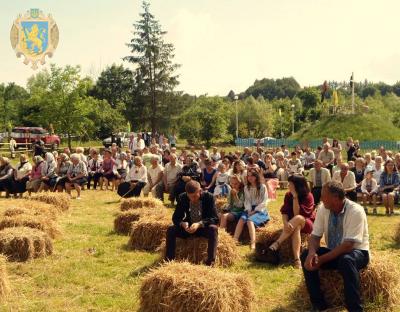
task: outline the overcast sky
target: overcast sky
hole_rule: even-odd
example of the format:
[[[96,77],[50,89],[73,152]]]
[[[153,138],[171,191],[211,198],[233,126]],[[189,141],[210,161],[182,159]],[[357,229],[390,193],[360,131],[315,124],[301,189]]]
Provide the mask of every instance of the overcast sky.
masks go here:
[[[353,70],[357,81],[366,79],[377,82],[382,81],[393,83],[400,79],[400,56],[399,23],[400,1],[388,0],[374,1],[368,0],[198,0],[152,0],[151,10],[168,33],[166,40],[176,46],[176,62],[181,64],[179,89],[192,94],[226,95],[231,89],[237,92],[243,91],[257,79],[293,76],[303,86],[319,84],[326,80],[348,80]],[[13,20],[20,14],[32,8],[39,8],[46,13],[51,13],[60,28],[60,43],[53,58],[46,61],[62,66],[67,64],[81,65],[84,73],[94,77],[108,65],[122,63],[121,58],[129,53],[125,45],[131,37],[132,23],[138,20],[141,7],[141,0],[3,0],[0,5],[0,82],[15,82],[23,86],[34,71],[17,58],[10,44],[9,34]]]

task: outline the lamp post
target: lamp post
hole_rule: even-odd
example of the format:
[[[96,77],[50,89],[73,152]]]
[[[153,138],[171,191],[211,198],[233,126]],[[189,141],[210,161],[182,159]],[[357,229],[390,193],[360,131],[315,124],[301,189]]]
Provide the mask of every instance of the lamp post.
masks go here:
[[[295,119],[295,113],[294,115],[295,111],[295,105],[293,104],[291,105],[292,111],[292,135],[293,135],[295,131],[294,130],[295,121],[294,117]]]
[[[236,94],[234,98],[235,102],[236,116],[236,139],[238,139],[238,97]]]

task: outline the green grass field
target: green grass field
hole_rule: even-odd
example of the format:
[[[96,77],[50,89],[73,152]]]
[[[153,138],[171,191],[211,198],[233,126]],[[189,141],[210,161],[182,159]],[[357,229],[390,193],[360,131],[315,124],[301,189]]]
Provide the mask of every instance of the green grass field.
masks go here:
[[[63,233],[62,237],[54,241],[54,254],[46,258],[38,259],[25,263],[8,263],[7,267],[12,288],[11,294],[5,303],[0,307],[0,311],[135,311],[139,306],[138,292],[141,278],[147,268],[153,264],[159,257],[157,253],[133,252],[125,249],[129,237],[113,234],[113,223],[114,215],[119,209],[118,196],[114,193],[102,191],[83,191],[82,200],[72,200],[72,209],[61,216],[58,222]],[[240,246],[242,260],[226,270],[248,274],[254,282],[257,298],[256,311],[304,311],[305,307],[300,305],[302,301],[292,297],[302,277],[301,271],[296,270],[289,266],[273,267],[264,264],[256,263],[251,260],[248,246]],[[375,250],[390,250],[393,256],[393,261],[400,265],[399,246],[394,245],[392,237],[400,220],[400,216],[387,217],[383,216],[384,210],[379,208],[380,216],[368,216],[371,235],[371,247]],[[277,215],[284,192],[280,192],[278,200],[270,204],[270,213]],[[0,199],[0,210],[10,207],[10,200]],[[370,311],[376,311],[375,307]]]

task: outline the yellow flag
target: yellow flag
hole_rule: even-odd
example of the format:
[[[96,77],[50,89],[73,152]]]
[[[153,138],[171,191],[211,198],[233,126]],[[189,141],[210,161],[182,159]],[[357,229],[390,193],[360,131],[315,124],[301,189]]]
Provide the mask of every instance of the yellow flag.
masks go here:
[[[334,106],[338,106],[339,102],[337,90],[334,90],[333,93],[333,104]]]
[[[279,116],[282,116],[282,112],[280,108],[279,111]]]

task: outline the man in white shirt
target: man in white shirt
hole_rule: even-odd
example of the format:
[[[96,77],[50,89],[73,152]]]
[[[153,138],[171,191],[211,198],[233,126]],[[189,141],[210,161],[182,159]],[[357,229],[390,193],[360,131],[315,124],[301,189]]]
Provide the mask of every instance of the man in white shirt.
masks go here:
[[[373,167],[374,172],[373,173],[373,177],[379,184],[381,173],[382,175],[383,169],[384,169],[382,164],[383,162],[382,157],[380,156],[376,156],[375,161],[375,163]]]
[[[175,200],[174,195],[174,187],[178,178],[178,174],[180,173],[182,169],[182,165],[177,162],[177,158],[176,154],[171,154],[170,157],[170,162],[166,164],[164,171],[163,177],[163,181],[164,191],[169,194],[169,199],[173,205]]]
[[[309,179],[310,187],[311,190],[314,198],[314,205],[318,205],[320,201],[321,193],[323,185],[330,181],[331,179],[330,171],[326,168],[322,168],[323,164],[321,160],[316,160],[314,164],[314,168],[310,168],[308,179]]]
[[[151,166],[149,167],[147,171],[148,175],[148,182],[144,188],[143,187],[143,192],[146,197],[151,192],[153,196],[154,197],[163,200],[163,187],[162,183],[163,175],[164,168],[158,163],[158,158],[157,156],[153,156],[151,160]]]
[[[309,169],[313,168],[316,157],[314,153],[309,149],[311,148],[307,146],[305,150],[305,152],[302,156],[301,159],[305,170],[309,170]]]
[[[339,182],[341,182],[345,191],[346,197],[352,200],[353,201],[357,201],[357,195],[356,190],[357,184],[355,178],[355,176],[353,172],[349,170],[349,165],[346,163],[342,163],[340,168],[341,170],[334,173],[332,180]]]
[[[139,133],[137,136],[137,137],[133,142],[132,154],[136,155],[138,150],[143,150],[145,146],[145,143],[143,139],[142,140],[142,135]]]
[[[367,219],[364,210],[360,205],[345,198],[345,191],[341,182],[331,181],[324,185],[322,192],[322,198],[323,205],[318,209],[311,236],[308,245],[309,249],[304,251],[301,256],[302,268],[311,302],[315,311],[322,311],[328,308],[322,292],[320,288],[320,283],[319,270],[338,270],[343,277],[346,308],[350,311],[363,311],[360,295],[360,290],[359,271],[369,264],[369,239]],[[320,247],[320,240],[324,236],[328,247]],[[336,287],[336,285],[331,285],[331,287]]]

